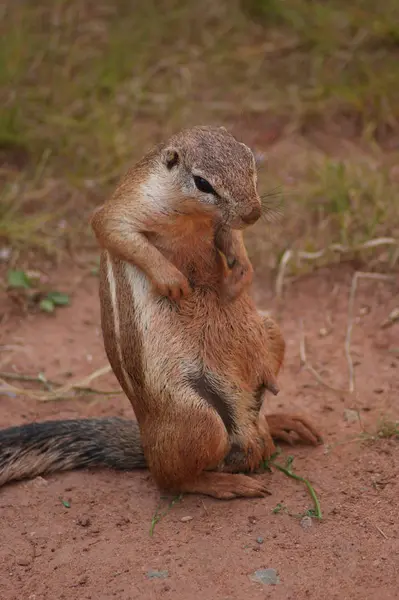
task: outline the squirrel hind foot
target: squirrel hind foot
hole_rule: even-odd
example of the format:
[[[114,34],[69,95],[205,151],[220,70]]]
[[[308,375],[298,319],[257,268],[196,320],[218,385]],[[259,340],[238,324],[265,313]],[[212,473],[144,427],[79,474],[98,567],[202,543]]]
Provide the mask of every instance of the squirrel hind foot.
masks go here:
[[[264,482],[260,479],[241,474],[234,474],[215,472],[203,472],[193,481],[187,483],[182,486],[181,492],[202,494],[223,500],[228,500],[240,497],[245,497],[249,498],[262,497],[270,493]]]

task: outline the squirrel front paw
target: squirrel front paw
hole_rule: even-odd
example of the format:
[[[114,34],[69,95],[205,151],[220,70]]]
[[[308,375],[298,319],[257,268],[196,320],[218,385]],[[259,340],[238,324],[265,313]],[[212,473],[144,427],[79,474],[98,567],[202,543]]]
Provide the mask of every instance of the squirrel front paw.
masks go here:
[[[263,462],[267,460],[276,452],[276,448],[269,430],[267,422],[265,419],[260,419],[257,424],[256,430],[253,433],[243,446],[244,456],[245,456],[246,470],[252,472],[256,470],[261,466]]]
[[[179,302],[184,297],[188,295],[191,291],[190,285],[187,279],[179,270],[172,266],[171,267],[163,270],[162,275],[158,276],[154,281],[154,285],[157,291],[160,295],[168,298],[175,302]]]
[[[227,270],[226,268],[222,284],[222,292],[224,296],[228,301],[232,301],[239,297],[243,292],[246,289],[251,285],[253,278],[253,269],[251,264],[249,261],[243,264],[236,259],[227,257],[226,260]]]

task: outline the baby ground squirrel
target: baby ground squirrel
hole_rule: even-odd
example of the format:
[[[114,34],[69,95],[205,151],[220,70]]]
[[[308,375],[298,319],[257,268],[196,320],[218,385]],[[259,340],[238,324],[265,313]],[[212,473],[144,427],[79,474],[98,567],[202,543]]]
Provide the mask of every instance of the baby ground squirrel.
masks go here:
[[[35,423],[0,431],[0,485],[9,481],[56,471],[92,466],[106,466],[118,469],[133,469],[147,466],[160,489],[172,492],[200,493],[223,499],[262,496],[267,492],[264,480],[245,474],[256,470],[275,450],[273,438],[291,442],[297,438],[315,445],[321,440],[319,433],[305,418],[295,415],[265,413],[267,390],[277,394],[276,378],[283,361],[285,345],[280,329],[272,320],[259,315],[250,294],[252,271],[240,231],[259,219],[262,205],[257,191],[257,174],[253,152],[221,127],[195,127],[178,133],[152,150],[125,174],[111,198],[93,214],[92,226],[101,248],[100,287],[101,319],[105,349],[114,373],[133,407],[138,422],[112,418]]]

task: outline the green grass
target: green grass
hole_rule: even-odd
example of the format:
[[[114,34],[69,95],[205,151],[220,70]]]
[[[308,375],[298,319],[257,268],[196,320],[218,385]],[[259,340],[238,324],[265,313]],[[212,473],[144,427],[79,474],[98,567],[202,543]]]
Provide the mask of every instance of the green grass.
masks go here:
[[[370,442],[374,442],[383,439],[394,439],[399,440],[399,422],[388,418],[384,418],[379,421],[376,430],[372,433],[368,432],[364,432],[361,437],[362,441]]]
[[[289,477],[304,484],[308,492],[313,503],[313,508],[308,510],[305,515],[297,515],[301,517],[306,516],[312,516],[322,521],[322,512],[320,502],[316,492],[309,480],[297,474],[293,470],[293,465],[294,457],[291,455],[286,458],[285,465],[279,464],[275,459],[282,453],[279,451],[268,460],[264,462],[263,468],[268,468],[273,467]],[[282,510],[284,505],[280,503],[271,511],[276,514]]]
[[[81,248],[81,239],[87,240],[89,213],[108,193],[129,162],[138,158],[149,146],[181,127],[201,123],[222,123],[236,130],[250,145],[260,131],[266,132],[278,122],[285,125],[283,136],[308,135],[314,131],[332,131],[336,137],[350,137],[369,148],[375,165],[360,164],[357,155],[341,161],[334,153],[317,151],[311,158],[302,150],[302,167],[290,182],[287,178],[298,156],[288,155],[275,170],[262,176],[263,192],[279,185],[284,199],[284,219],[276,229],[258,227],[250,242],[256,254],[267,248],[269,258],[261,266],[275,263],[288,246],[310,250],[332,242],[354,245],[370,237],[398,234],[398,183],[391,178],[392,151],[388,163],[377,147],[391,146],[399,131],[399,4],[394,0],[379,5],[369,0],[318,2],[299,0],[202,1],[160,0],[132,3],[125,0],[91,2],[87,0],[41,0],[34,3],[6,0],[0,42],[0,85],[3,110],[0,119],[0,158],[5,158],[0,174],[3,189],[0,198],[0,243],[22,251],[34,247],[59,256],[67,248]]]

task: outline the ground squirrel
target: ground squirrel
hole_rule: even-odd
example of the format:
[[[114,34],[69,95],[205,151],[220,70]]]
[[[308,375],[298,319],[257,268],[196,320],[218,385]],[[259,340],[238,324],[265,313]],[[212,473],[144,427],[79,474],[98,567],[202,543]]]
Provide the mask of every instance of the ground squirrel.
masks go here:
[[[306,419],[295,415],[265,415],[266,392],[278,393],[276,378],[284,357],[285,344],[279,328],[272,320],[259,315],[250,294],[252,269],[246,253],[241,231],[261,216],[261,204],[257,189],[257,175],[253,152],[221,127],[195,127],[176,134],[166,143],[158,145],[126,173],[110,200],[94,212],[92,226],[101,248],[100,288],[101,320],[105,349],[112,368],[133,407],[138,423],[117,418],[37,423],[0,431],[0,483],[55,471],[95,465],[124,469],[148,467],[160,489],[171,492],[201,493],[224,499],[261,496],[267,492],[264,480],[243,473],[255,471],[275,450],[272,437],[291,442],[296,437],[314,445],[320,441],[319,433]]]

